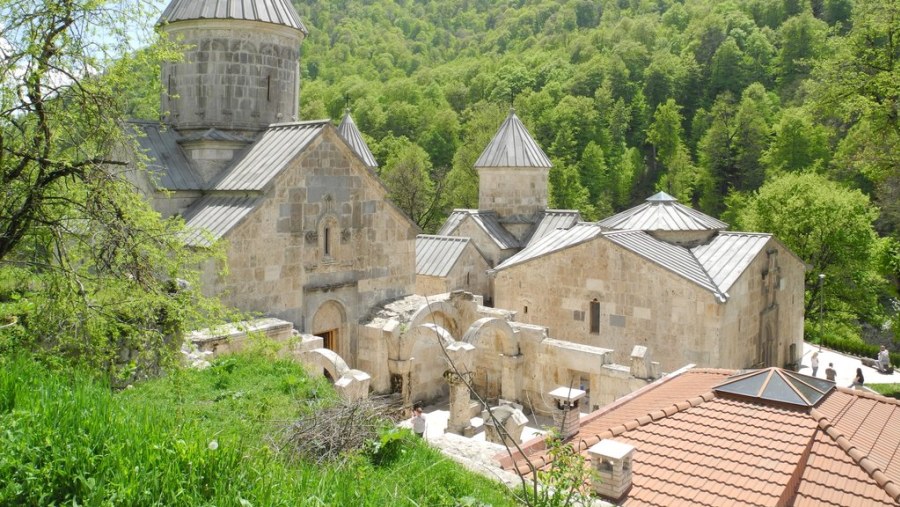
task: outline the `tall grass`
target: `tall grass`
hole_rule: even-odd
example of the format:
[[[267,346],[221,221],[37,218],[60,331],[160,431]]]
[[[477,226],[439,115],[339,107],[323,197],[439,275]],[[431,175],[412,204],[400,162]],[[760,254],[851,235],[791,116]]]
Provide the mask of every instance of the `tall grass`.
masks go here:
[[[294,364],[248,357],[233,357],[204,372],[186,371],[114,395],[109,387],[80,372],[50,372],[29,358],[0,359],[0,505],[188,505],[245,506],[312,505],[454,505],[477,498],[476,504],[512,505],[506,488],[469,473],[413,438],[398,459],[385,466],[375,466],[361,456],[338,465],[285,464],[265,444],[265,435],[281,421],[326,402],[332,394],[327,385],[311,380]]]

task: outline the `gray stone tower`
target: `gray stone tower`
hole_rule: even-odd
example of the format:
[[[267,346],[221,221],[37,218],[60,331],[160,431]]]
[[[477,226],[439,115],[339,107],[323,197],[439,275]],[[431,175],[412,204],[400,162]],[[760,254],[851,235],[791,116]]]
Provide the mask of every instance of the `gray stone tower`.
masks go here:
[[[552,163],[529,133],[512,109],[496,134],[477,160],[474,166],[479,175],[479,209],[497,212],[503,226],[521,240],[534,222],[537,213],[543,212],[547,208],[548,200],[548,178]]]
[[[308,32],[288,0],[172,0],[161,16],[159,24],[163,33],[187,47],[183,61],[165,63],[162,67],[163,93],[161,107],[166,120],[183,135],[199,134],[210,129],[229,131],[234,135],[252,137],[270,124],[297,120],[299,97],[299,58],[300,44]]]

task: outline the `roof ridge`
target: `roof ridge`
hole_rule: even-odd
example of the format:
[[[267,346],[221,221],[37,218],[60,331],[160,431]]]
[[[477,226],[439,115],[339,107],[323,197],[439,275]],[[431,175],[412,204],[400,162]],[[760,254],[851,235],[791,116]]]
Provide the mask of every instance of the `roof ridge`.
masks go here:
[[[843,451],[847,454],[854,463],[865,471],[876,483],[881,488],[896,502],[900,502],[900,484],[892,479],[869,457],[868,453],[853,444],[828,417],[817,408],[812,408],[809,415],[814,419],[821,430]]]
[[[716,296],[724,303],[729,299],[728,294],[721,289],[692,249],[684,247],[689,253],[691,258],[695,261],[697,265],[705,276],[707,277],[711,285],[716,288],[715,292]]]
[[[274,127],[279,127],[300,126],[320,124],[331,124],[331,119],[319,119],[317,120],[308,120],[289,122],[282,122],[269,124],[266,130],[268,130]]]

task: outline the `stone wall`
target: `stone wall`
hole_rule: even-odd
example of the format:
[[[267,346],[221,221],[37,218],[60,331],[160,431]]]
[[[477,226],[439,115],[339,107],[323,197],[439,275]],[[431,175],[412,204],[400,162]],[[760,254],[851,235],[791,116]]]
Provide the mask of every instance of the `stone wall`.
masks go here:
[[[494,280],[495,306],[517,310],[518,321],[547,325],[554,337],[568,341],[612,349],[614,363],[627,363],[632,346],[643,345],[652,349],[665,371],[672,371],[688,363],[725,368],[745,368],[754,364],[755,353],[751,355],[749,349],[757,339],[762,301],[753,295],[761,291],[751,281],[763,271],[756,260],[736,284],[727,303],[720,303],[712,292],[601,238],[497,272]],[[803,337],[796,324],[802,321],[802,309],[792,303],[799,293],[802,305],[802,268],[788,252],[781,255],[784,283],[788,290],[779,309],[778,332],[784,342],[779,350],[785,350]],[[590,333],[591,302],[596,299],[600,309],[598,333]],[[782,355],[772,361],[783,361]]]
[[[496,211],[502,218],[519,217],[529,219],[536,213],[545,210],[547,206],[549,168],[492,168],[476,168],[479,175],[479,209]]]
[[[226,235],[229,275],[223,279],[207,268],[204,278],[208,292],[224,293],[224,302],[247,311],[255,311],[290,321],[303,333],[312,332],[312,319],[323,305],[337,305],[346,320],[337,337],[336,350],[354,369],[360,356],[356,323],[377,303],[411,293],[414,287],[415,239],[418,230],[408,218],[386,201],[386,190],[338,136],[334,128],[328,128],[276,177],[258,208]],[[331,243],[327,254],[324,247],[325,227]]]
[[[491,267],[495,266],[502,262],[516,253],[517,249],[512,249],[502,250],[492,238],[471,218],[464,219],[453,233],[453,236],[462,237],[469,237]]]
[[[164,63],[162,67],[163,111],[168,113],[167,119],[178,129],[207,129],[212,127],[231,130],[260,130],[272,123],[297,120],[299,98],[299,52],[303,34],[298,30],[274,24],[241,20],[207,20],[199,19],[162,25],[162,30],[173,40],[186,46],[183,61]]]

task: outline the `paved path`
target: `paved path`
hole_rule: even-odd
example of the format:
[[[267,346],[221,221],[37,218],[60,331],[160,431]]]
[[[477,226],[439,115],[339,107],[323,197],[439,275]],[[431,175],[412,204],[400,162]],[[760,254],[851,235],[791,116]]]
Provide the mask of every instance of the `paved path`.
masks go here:
[[[804,342],[803,355],[799,372],[808,375],[812,374],[810,360],[813,353],[819,350],[819,366],[816,377],[825,378],[825,371],[829,363],[833,363],[836,371],[836,385],[843,387],[851,386],[857,368],[861,368],[866,384],[900,383],[900,372],[895,369],[894,373],[889,375],[880,373],[875,369],[862,364],[859,358],[825,348],[821,349],[816,345]]]

